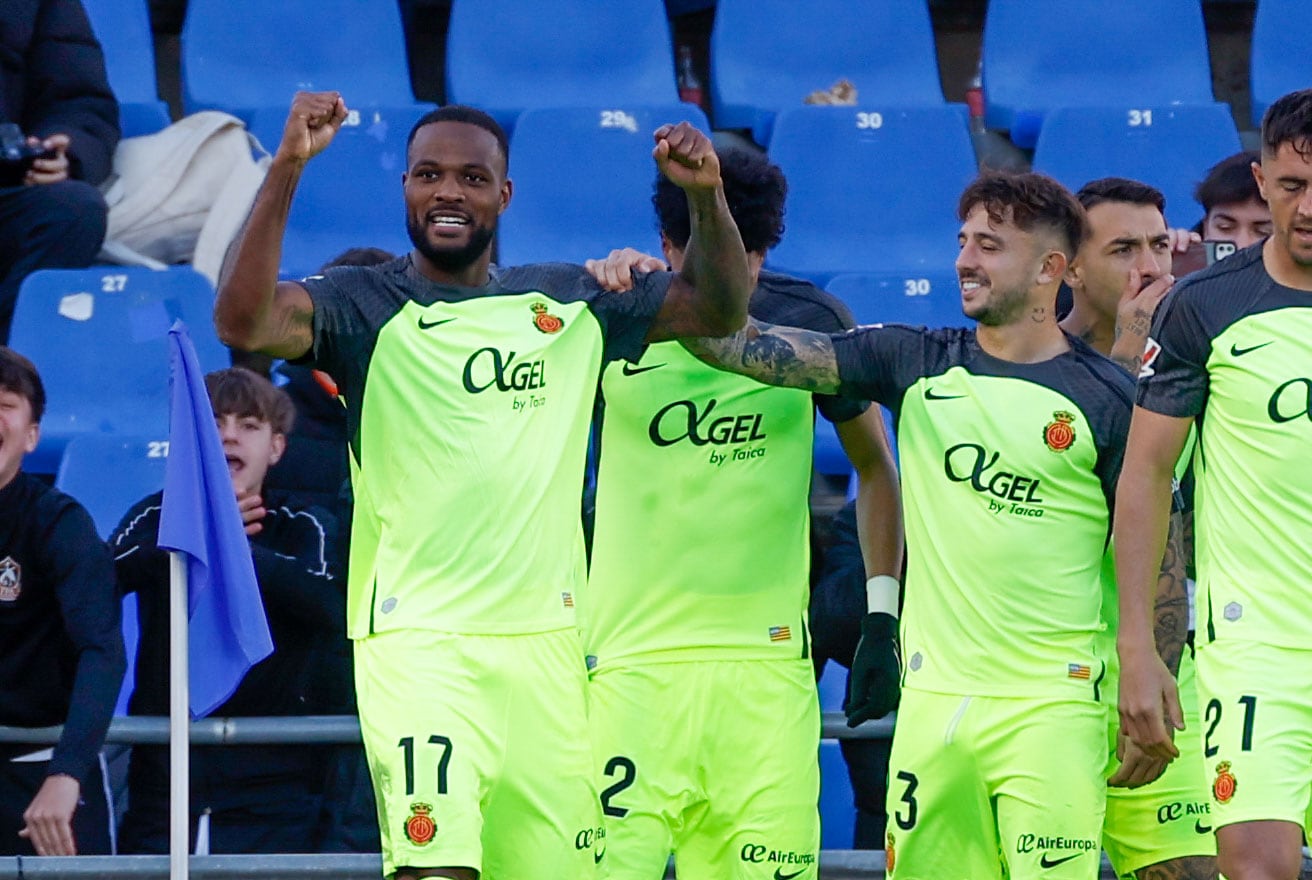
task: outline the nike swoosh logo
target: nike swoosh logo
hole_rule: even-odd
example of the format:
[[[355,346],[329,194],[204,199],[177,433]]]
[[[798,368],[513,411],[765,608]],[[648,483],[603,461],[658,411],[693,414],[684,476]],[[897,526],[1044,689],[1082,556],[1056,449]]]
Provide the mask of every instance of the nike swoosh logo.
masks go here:
[[[1040,860],[1040,867],[1044,869],[1052,868],[1072,860],[1080,857],[1084,853],[1077,853],[1058,859],[1050,860],[1046,852]]]
[[[622,368],[623,375],[627,377],[633,376],[666,366],[665,363],[658,364],[642,367],[638,367],[626,362]]]
[[[422,330],[427,330],[457,320],[454,318],[443,319],[430,322],[426,322],[421,316],[418,320],[418,327]]]
[[[925,389],[924,396],[926,400],[943,400],[960,399],[965,397],[965,395],[944,395],[938,394],[931,388]]]
[[[1232,345],[1230,354],[1235,357],[1239,357],[1273,344],[1273,340],[1253,346],[1242,348],[1237,345]]]
[[[1195,831],[1199,834],[1207,834],[1212,833],[1213,829],[1211,825],[1205,826],[1202,825],[1201,820],[1196,820],[1195,827]]]
[[[782,868],[776,868],[774,876],[775,880],[790,880],[799,876],[806,871],[805,867],[793,873],[787,874],[782,874]]]
[[[594,851],[594,864],[599,864],[605,856],[605,850],[602,850],[599,852]]]

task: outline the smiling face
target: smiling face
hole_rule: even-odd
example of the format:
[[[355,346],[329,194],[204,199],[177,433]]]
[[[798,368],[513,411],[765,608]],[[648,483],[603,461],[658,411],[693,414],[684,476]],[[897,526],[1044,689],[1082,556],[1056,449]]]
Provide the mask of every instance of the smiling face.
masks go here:
[[[35,449],[39,438],[39,427],[33,416],[32,404],[24,395],[0,386],[0,489],[8,485],[19,472],[23,456]]]
[[[419,127],[409,149],[407,171],[403,178],[408,234],[421,259],[440,275],[456,274],[490,258],[490,245],[496,231],[499,216],[509,203],[512,187],[506,175],[506,160],[494,135],[480,126],[467,122],[439,121]]]
[[[992,220],[982,202],[971,209],[958,234],[959,250],[956,266],[961,290],[962,312],[984,326],[1005,326],[1016,322],[1026,313],[1040,285],[1051,282],[1045,264],[1054,253],[1042,231],[1027,232],[1018,228],[1005,216],[1000,223]]]

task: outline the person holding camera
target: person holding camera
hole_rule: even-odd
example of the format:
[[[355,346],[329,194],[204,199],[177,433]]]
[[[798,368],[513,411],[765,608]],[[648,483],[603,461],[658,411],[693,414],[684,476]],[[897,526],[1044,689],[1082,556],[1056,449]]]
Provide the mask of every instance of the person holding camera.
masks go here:
[[[108,176],[119,136],[118,104],[107,82],[103,53],[79,0],[7,0],[0,35],[0,344],[7,341],[20,283],[29,273],[41,268],[79,268],[91,265],[99,251],[106,231],[107,207],[96,186]]]

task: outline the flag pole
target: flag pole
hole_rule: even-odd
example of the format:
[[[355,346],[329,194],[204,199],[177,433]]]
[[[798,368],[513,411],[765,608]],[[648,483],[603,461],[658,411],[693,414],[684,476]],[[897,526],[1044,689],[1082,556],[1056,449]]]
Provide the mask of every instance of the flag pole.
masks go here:
[[[170,550],[169,630],[170,634],[170,724],[169,747],[170,775],[169,852],[170,880],[187,880],[189,864],[189,720],[188,605],[188,574],[185,554]]]

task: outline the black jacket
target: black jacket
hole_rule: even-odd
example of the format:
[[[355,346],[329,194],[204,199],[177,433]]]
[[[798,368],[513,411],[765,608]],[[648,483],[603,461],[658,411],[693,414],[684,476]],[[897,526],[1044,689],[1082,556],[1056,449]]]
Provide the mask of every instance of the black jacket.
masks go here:
[[[4,0],[0,23],[0,120],[19,124],[25,134],[43,138],[60,132],[70,136],[70,176],[97,185],[108,176],[120,134],[118,105],[108,83],[103,53],[79,0]]]
[[[325,645],[345,640],[345,584],[338,565],[336,520],[326,511],[306,504],[295,495],[266,489],[262,496],[266,510],[262,531],[249,541],[274,647],[273,653],[250,669],[231,698],[214,711],[213,716],[277,716],[325,713],[319,667]],[[123,590],[138,593],[140,630],[130,715],[167,716],[169,708],[168,555],[157,546],[161,493],[143,499],[125,515],[109,541]],[[204,806],[220,808],[265,796],[266,786],[312,774],[316,782],[322,774],[322,750],[297,746],[255,746],[192,749],[193,812]],[[131,797],[156,800],[167,797],[168,764],[167,747],[134,747],[129,774]]]
[[[47,772],[68,774],[82,782],[95,761],[111,718],[125,668],[119,599],[111,558],[88,513],[74,499],[21,472],[0,491],[0,724],[24,727],[66,725]],[[0,760],[43,747],[35,745],[0,746]]]

